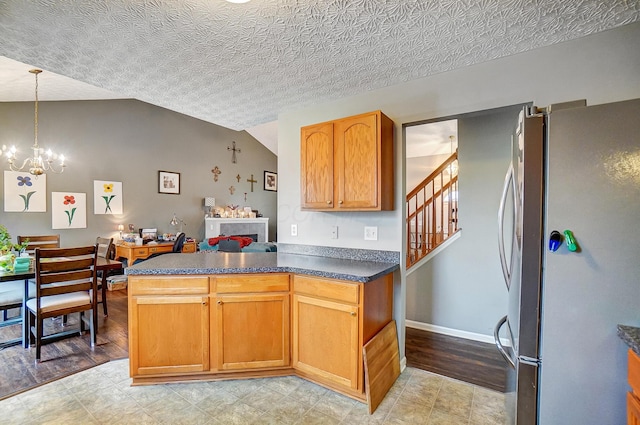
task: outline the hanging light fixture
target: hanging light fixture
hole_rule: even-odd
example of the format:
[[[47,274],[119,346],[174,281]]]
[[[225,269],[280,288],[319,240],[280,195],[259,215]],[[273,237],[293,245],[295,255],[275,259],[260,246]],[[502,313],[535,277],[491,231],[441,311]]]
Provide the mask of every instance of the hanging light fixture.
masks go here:
[[[19,163],[16,156],[17,150],[14,145],[7,149],[4,145],[0,151],[0,155],[4,151],[9,163],[9,168],[13,171],[19,171],[28,170],[30,174],[37,176],[41,175],[48,171],[55,173],[62,173],[65,167],[64,156],[54,154],[50,149],[46,151],[38,145],[38,75],[43,71],[39,69],[32,69],[29,72],[35,75],[35,107],[34,130],[34,145],[32,146],[33,156],[25,159],[19,167],[16,163]],[[59,162],[58,166],[53,164],[56,158]]]

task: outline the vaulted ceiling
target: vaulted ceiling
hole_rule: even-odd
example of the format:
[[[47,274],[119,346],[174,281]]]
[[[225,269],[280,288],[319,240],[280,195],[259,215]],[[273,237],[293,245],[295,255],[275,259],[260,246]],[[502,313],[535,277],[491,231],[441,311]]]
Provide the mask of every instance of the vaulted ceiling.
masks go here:
[[[12,60],[0,62],[0,101],[16,101],[19,93],[31,101],[33,94],[33,77],[21,69],[22,76],[10,76],[13,61],[69,78],[71,86],[49,96],[43,82],[41,100],[62,100],[69,98],[94,98],[133,98],[236,130],[250,129],[275,120],[280,112],[337,99],[607,30],[640,20],[640,0],[256,0],[243,4],[232,4],[222,0],[78,0],[61,2],[49,0],[3,0],[0,4],[0,55]]]

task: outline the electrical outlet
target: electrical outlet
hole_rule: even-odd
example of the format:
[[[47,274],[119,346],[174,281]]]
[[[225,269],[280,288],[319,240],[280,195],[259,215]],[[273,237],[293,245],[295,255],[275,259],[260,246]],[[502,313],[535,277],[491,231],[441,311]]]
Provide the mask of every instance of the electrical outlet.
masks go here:
[[[368,226],[364,227],[364,240],[378,240],[378,227],[376,226]]]
[[[296,236],[298,235],[298,231],[297,224],[292,224],[291,227],[291,236]]]
[[[331,239],[338,239],[338,226],[332,226],[331,231]]]

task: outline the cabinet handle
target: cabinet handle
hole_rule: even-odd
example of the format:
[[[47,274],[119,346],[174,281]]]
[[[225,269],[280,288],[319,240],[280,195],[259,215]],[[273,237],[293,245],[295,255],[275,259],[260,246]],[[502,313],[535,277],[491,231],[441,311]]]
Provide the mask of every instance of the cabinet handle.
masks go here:
[[[343,200],[341,200],[340,199],[339,204],[343,204]]]
[[[357,313],[353,311],[351,313],[350,311],[350,315],[355,317]]]
[[[222,301],[220,300],[218,300],[217,303],[218,305],[222,305]]]
[[[333,202],[329,200],[325,202],[328,204],[331,204]]]

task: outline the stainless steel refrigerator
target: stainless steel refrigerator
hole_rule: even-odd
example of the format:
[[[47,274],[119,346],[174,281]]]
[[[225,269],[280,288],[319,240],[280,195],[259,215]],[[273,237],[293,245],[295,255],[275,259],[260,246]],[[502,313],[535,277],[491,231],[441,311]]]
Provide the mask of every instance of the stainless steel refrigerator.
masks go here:
[[[510,422],[520,425],[588,424],[601,425],[625,423],[626,363],[626,346],[616,335],[617,324],[640,326],[640,99],[586,107],[584,101],[550,106],[546,108],[527,107],[521,112],[513,140],[513,153],[499,210],[500,254],[508,295],[507,315],[497,324],[494,334],[498,348],[511,366],[508,385],[507,404]],[[562,243],[554,252],[550,247],[550,235],[555,229],[563,236]],[[564,233],[566,229],[575,237],[575,251]]]

